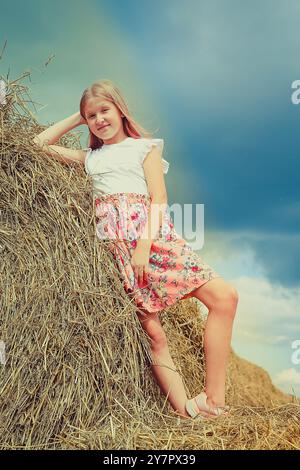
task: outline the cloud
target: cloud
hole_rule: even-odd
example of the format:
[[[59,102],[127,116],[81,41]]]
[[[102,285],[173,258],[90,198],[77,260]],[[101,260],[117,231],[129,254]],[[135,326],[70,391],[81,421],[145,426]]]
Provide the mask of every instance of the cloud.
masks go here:
[[[259,342],[264,344],[265,343],[274,344],[274,345],[282,343],[287,343],[285,342],[289,341],[289,337],[285,335],[273,336],[270,335],[268,336],[261,334],[254,333],[244,330],[240,328],[235,328],[235,332],[239,337],[243,337],[250,341],[251,341],[255,343]]]
[[[255,253],[256,257],[264,267],[267,276],[270,282],[274,283],[273,288],[277,288],[278,284],[282,284],[285,286],[298,287],[300,282],[300,267],[299,258],[300,234],[282,234],[278,233],[270,236],[266,235],[259,240],[251,242]]]
[[[295,368],[290,368],[280,371],[274,378],[274,383],[278,384],[279,385],[285,385],[292,384],[300,385],[300,372],[296,371]]]
[[[300,288],[296,289],[290,289],[283,286],[276,287],[266,279],[262,278],[253,278],[244,276],[230,280],[239,291],[239,314],[236,319],[237,323],[241,329],[250,332],[258,332],[263,330],[265,332],[264,337],[286,337],[293,339],[296,335],[300,335],[299,311],[300,297]],[[298,321],[298,327],[294,332],[293,338],[291,336],[290,331],[285,327],[290,323],[297,324]]]

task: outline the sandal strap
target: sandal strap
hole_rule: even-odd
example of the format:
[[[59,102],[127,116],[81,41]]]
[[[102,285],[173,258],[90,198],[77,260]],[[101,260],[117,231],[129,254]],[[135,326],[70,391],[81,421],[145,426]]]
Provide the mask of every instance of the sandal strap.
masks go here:
[[[204,411],[211,414],[218,416],[224,413],[224,411],[230,408],[226,406],[222,407],[223,406],[212,407],[207,404],[207,398],[208,398],[205,392],[204,391],[195,397],[195,398],[199,411]]]
[[[186,401],[186,409],[189,415],[193,418],[197,417],[199,414],[201,410],[200,410],[196,401],[195,398],[193,398]]]
[[[207,396],[205,392],[201,392],[200,394],[195,397],[186,401],[186,409],[190,416],[194,418],[203,412],[213,415],[218,416],[225,413],[229,410],[229,406],[219,406],[214,408],[209,406],[207,403]]]

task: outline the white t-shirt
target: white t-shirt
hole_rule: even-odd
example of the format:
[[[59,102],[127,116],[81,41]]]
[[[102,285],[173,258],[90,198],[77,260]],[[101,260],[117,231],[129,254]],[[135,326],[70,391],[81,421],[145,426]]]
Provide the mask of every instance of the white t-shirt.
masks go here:
[[[107,194],[112,194],[122,192],[145,194],[149,194],[143,168],[143,163],[147,155],[153,147],[158,147],[162,153],[164,144],[163,139],[155,138],[137,138],[128,137],[121,142],[114,144],[105,144],[99,149],[92,150],[91,148],[83,149],[87,151],[85,162],[85,172],[92,177],[93,187],[93,196],[95,197]],[[163,172],[167,174],[169,167],[169,163],[162,158]]]

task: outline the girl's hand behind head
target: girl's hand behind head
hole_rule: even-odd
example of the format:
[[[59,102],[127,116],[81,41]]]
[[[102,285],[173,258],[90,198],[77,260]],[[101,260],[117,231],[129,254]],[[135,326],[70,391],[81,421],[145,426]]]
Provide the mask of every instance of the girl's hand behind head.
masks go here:
[[[79,111],[79,125],[88,125],[86,120],[80,113]]]

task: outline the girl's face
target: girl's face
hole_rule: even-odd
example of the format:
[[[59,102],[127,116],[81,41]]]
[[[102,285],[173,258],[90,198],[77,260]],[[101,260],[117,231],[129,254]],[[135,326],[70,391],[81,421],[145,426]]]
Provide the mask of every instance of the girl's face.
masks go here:
[[[87,102],[85,108],[85,117],[90,131],[97,137],[101,139],[105,142],[115,138],[119,138],[126,137],[123,128],[123,124],[120,111],[113,103],[100,97],[101,98],[90,98]]]

